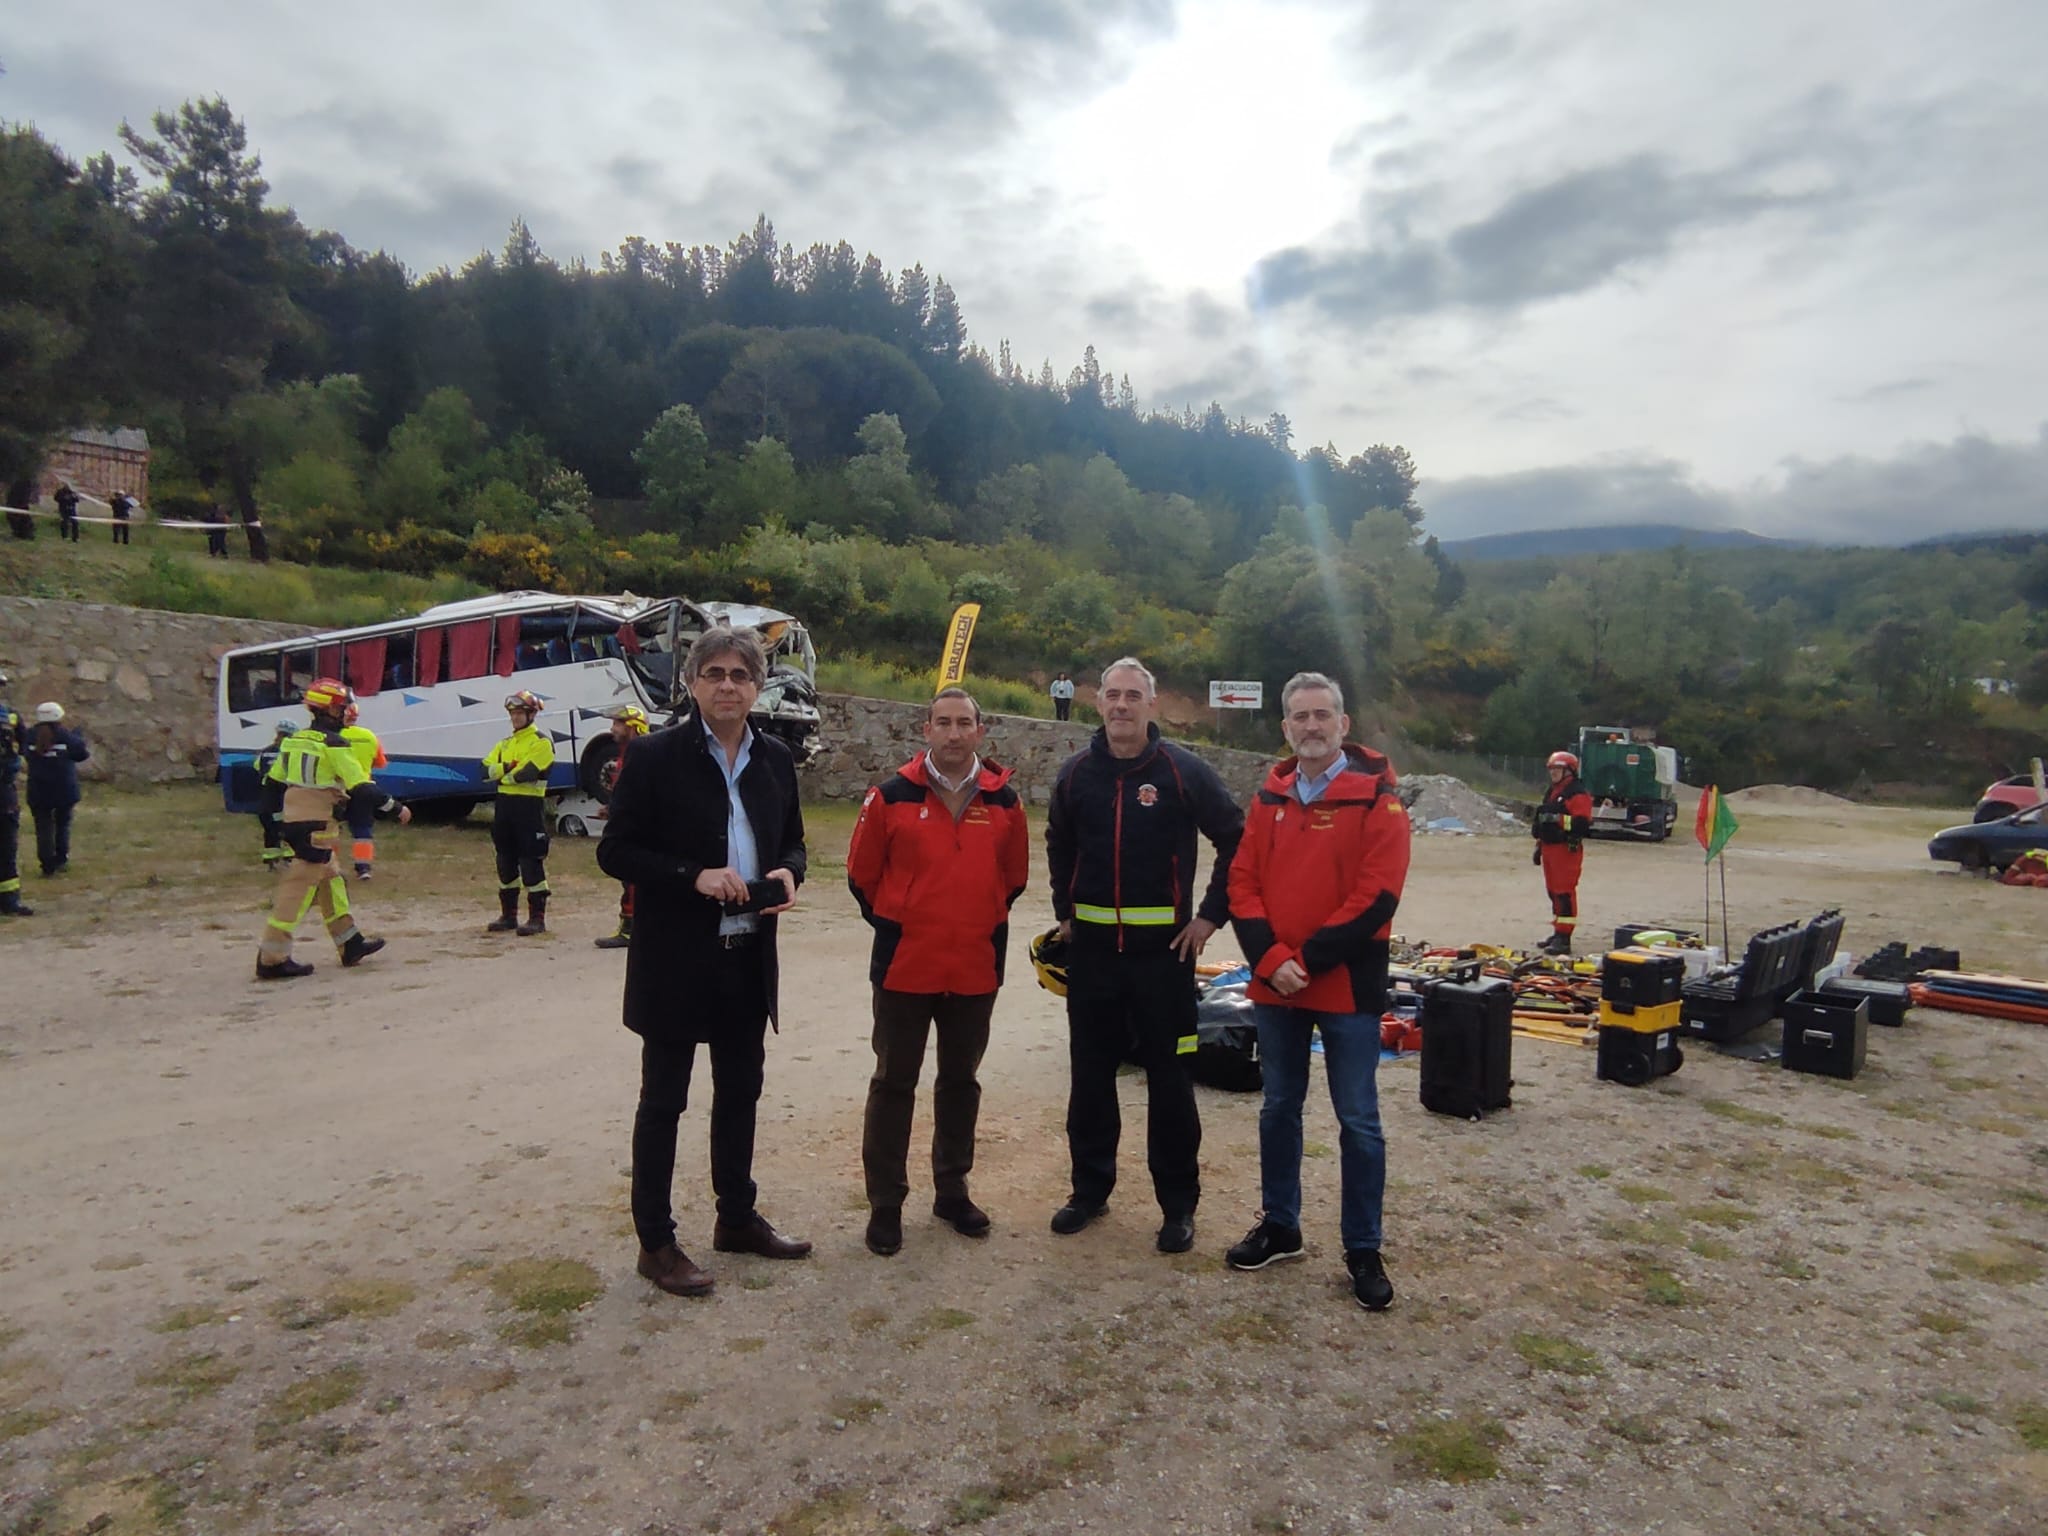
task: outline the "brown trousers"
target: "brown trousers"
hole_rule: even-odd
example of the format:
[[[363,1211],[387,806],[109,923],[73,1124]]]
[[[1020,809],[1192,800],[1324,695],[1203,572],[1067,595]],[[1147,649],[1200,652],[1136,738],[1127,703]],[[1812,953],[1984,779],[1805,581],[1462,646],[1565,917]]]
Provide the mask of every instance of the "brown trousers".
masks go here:
[[[867,1095],[862,1152],[868,1200],[874,1209],[900,1209],[908,1195],[907,1161],[917,1089],[928,1039],[935,1024],[938,1046],[934,1092],[932,1160],[934,1194],[941,1199],[967,1196],[967,1177],[974,1163],[976,1129],[981,1091],[976,1074],[988,1043],[995,993],[973,996],[907,993],[875,988],[873,1044],[877,1062]]]
[[[284,869],[276,873],[273,909],[259,942],[259,961],[273,965],[291,958],[294,931],[307,912],[317,904],[330,937],[339,949],[358,932],[350,908],[346,882],[334,853],[339,840],[333,830],[298,835],[289,827],[285,837],[293,852]]]

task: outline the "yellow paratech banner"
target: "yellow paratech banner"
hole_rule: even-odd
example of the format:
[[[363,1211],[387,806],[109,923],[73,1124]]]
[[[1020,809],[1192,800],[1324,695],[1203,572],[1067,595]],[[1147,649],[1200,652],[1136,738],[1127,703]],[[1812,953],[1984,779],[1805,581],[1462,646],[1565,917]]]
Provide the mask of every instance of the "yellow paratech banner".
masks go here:
[[[960,606],[953,615],[948,627],[948,636],[938,673],[937,690],[961,684],[965,676],[968,653],[980,610],[980,604],[968,603]]]

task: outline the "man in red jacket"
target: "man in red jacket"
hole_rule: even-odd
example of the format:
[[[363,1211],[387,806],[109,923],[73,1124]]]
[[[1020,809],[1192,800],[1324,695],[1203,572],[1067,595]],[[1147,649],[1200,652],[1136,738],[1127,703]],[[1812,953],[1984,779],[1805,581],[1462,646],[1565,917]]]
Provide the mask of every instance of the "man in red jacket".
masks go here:
[[[993,1004],[1003,974],[1009,910],[1027,882],[1028,836],[1023,809],[1006,769],[979,756],[986,732],[977,703],[961,688],[945,688],[932,700],[924,733],[928,748],[867,794],[849,846],[847,882],[874,932],[872,967],[875,1065],[866,1103],[862,1156],[871,1215],[865,1243],[877,1255],[892,1256],[902,1247],[901,1209],[908,1194],[907,1157],[917,1088],[928,1037],[936,1026],[937,1050],[932,1157],[936,1216],[970,1238],[986,1235],[991,1219],[968,1196],[967,1177],[973,1165],[980,1089],[976,1074],[988,1042]]]
[[[1578,777],[1579,759],[1569,751],[1554,752],[1546,765],[1550,786],[1533,820],[1532,832],[1536,841],[1532,861],[1541,867],[1552,910],[1552,933],[1538,948],[1545,953],[1570,955],[1577,918],[1577,890],[1583,867],[1583,841],[1590,828],[1593,809],[1591,798]]]
[[[1233,928],[1254,975],[1248,989],[1258,1029],[1265,1094],[1260,1116],[1262,1220],[1225,1255],[1230,1267],[1247,1271],[1301,1256],[1300,1195],[1302,1124],[1313,1033],[1320,1028],[1332,1104],[1340,1126],[1342,1236],[1355,1299],[1368,1310],[1385,1310],[1394,1296],[1380,1257],[1386,1150],[1375,1088],[1392,919],[1402,894],[1410,858],[1410,823],[1395,791],[1396,774],[1385,756],[1343,740],[1351,727],[1337,682],[1309,671],[1289,679],[1281,694],[1284,734],[1297,755],[1275,767],[1253,799],[1228,883]]]

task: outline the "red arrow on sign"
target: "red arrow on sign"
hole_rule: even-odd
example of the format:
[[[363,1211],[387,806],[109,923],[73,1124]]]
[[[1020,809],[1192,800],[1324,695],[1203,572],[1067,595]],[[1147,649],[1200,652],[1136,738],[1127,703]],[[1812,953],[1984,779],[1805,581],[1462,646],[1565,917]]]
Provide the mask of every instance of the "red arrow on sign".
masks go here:
[[[1257,695],[1233,693],[1219,693],[1216,697],[1218,702],[1224,704],[1243,703],[1248,704],[1257,703],[1259,700]]]

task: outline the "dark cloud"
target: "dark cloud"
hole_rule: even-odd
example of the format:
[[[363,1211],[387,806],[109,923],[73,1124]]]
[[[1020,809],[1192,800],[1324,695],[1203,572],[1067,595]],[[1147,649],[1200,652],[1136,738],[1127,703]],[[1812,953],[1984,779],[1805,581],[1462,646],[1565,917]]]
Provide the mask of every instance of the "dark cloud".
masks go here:
[[[1188,296],[1185,306],[1187,328],[1192,335],[1203,339],[1214,339],[1227,333],[1237,319],[1237,312],[1205,293],[1197,292]]]
[[[1703,485],[1684,464],[1667,459],[1612,461],[1426,483],[1419,491],[1431,531],[1447,539],[1556,528],[1637,523],[1673,524],[1703,529],[1741,528],[1766,535],[1844,544],[1898,544],[1950,533],[2048,529],[2048,427],[2032,441],[2005,442],[1974,436],[1912,447],[1885,459],[1845,456],[1823,461],[1790,460],[1778,485],[1736,492]]]
[[[1776,191],[1767,182],[1772,165],[1759,163],[1722,171],[1680,173],[1659,156],[1639,155],[1563,175],[1509,196],[1494,211],[1437,239],[1410,235],[1384,208],[1376,218],[1377,235],[1358,248],[1285,249],[1257,262],[1247,286],[1255,306],[1311,305],[1327,318],[1358,329],[1454,307],[1502,311],[1595,288],[1623,270],[1664,257],[1691,231],[1747,221],[1762,214],[1813,205],[1829,195],[1823,188]]]

